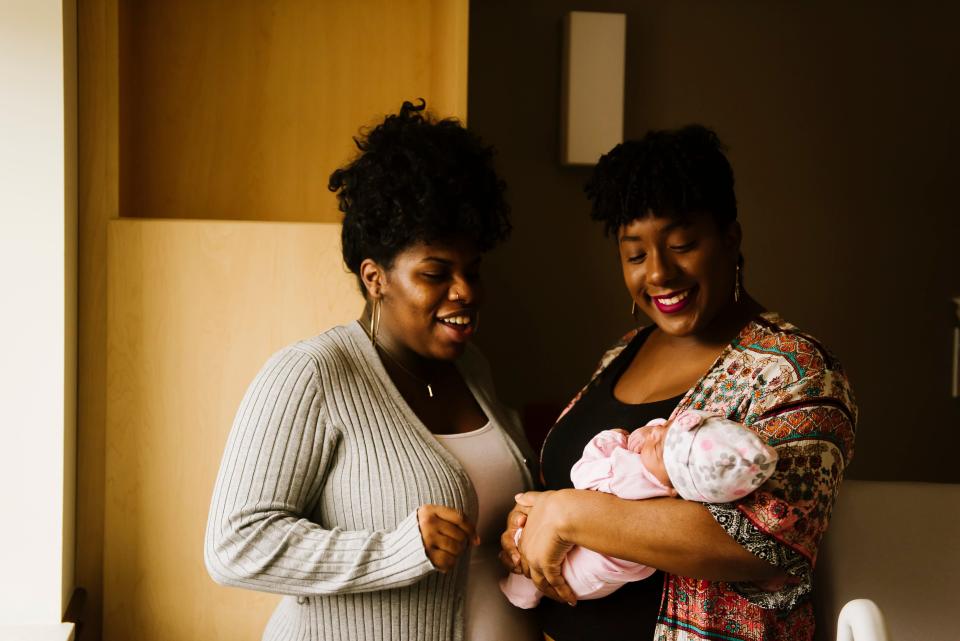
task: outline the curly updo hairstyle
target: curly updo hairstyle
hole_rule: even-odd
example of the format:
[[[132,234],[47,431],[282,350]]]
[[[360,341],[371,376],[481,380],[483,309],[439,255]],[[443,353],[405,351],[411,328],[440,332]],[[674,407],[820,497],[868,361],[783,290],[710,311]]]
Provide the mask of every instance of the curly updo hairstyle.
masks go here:
[[[725,155],[725,147],[713,131],[701,125],[690,125],[677,130],[650,131],[640,141],[628,141],[618,145],[600,159],[584,191],[592,202],[591,218],[604,223],[605,234],[611,235],[634,220],[649,216],[682,218],[697,213],[706,213],[712,216],[718,227],[723,229],[737,218],[733,171]]]
[[[509,210],[504,197],[505,185],[493,169],[493,150],[454,119],[435,120],[425,109],[425,100],[416,105],[405,101],[398,114],[387,116],[383,122],[354,140],[360,152],[351,162],[331,174],[327,188],[337,194],[339,209],[344,215],[342,230],[342,251],[345,264],[358,278],[362,260],[371,258],[389,270],[397,253],[418,242],[431,242],[461,235],[473,240],[481,251],[486,251],[507,238],[510,232]]]

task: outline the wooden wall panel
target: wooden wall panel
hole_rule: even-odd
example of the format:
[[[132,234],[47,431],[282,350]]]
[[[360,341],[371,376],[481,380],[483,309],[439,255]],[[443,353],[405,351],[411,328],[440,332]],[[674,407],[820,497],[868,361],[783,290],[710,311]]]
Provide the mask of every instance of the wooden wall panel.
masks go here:
[[[79,268],[78,261],[79,239],[78,174],[78,85],[77,0],[62,0],[60,4],[62,12],[64,64],[64,148],[65,235],[66,296],[64,337],[65,341],[64,472],[64,516],[62,583],[62,612],[66,610],[76,586],[77,542],[77,514],[76,510],[77,484],[78,363],[79,347],[78,308]]]
[[[357,317],[363,304],[354,278],[341,264],[338,224],[122,220],[109,225],[105,542],[104,561],[104,640],[109,641],[251,641],[258,640],[278,597],[218,586],[208,576],[203,565],[203,534],[214,481],[233,416],[247,385],[269,355],[281,347]]]
[[[466,117],[468,0],[357,0],[345,1],[271,0],[170,0],[158,1],[122,0],[121,211],[123,216],[144,217],[315,221],[338,221],[335,200],[325,186],[330,172],[354,154],[352,139],[360,127],[397,110],[403,100],[423,97],[437,114]]]
[[[76,584],[86,590],[87,598],[81,617],[83,626],[79,630],[83,641],[97,641],[100,637],[102,596],[104,489],[104,438],[106,371],[106,222],[119,214],[119,109],[118,16],[117,0],[82,0],[77,3],[78,93],[78,351],[77,416]]]

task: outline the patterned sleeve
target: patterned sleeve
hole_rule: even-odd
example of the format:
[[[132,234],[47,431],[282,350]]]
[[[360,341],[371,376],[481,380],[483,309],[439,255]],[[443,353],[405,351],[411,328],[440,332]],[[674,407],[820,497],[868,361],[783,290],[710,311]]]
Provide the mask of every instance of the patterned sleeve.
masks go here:
[[[758,391],[744,422],[778,450],[779,460],[773,477],[753,493],[734,503],[707,505],[708,509],[724,529],[750,552],[785,571],[790,579],[778,584],[734,583],[731,587],[754,604],[767,609],[792,609],[811,591],[813,570],[820,541],[826,529],[844,470],[852,457],[856,409],[849,386],[839,365],[834,363],[797,380],[765,392]]]

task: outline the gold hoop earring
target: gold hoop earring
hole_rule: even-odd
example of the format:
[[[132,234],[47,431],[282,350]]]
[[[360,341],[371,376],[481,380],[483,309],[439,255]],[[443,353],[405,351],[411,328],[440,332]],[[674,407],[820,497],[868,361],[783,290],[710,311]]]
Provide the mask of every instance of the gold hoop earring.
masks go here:
[[[736,269],[735,278],[734,299],[735,303],[739,303],[741,298],[741,267],[738,262]]]
[[[371,342],[375,348],[377,344],[377,335],[379,328],[381,317],[381,302],[379,298],[374,300],[371,312],[370,333]]]

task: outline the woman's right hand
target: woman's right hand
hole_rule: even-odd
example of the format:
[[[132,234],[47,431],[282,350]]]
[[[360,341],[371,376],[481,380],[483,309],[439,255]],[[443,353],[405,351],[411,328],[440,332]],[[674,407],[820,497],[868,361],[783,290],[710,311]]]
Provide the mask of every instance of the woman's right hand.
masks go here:
[[[425,551],[432,564],[440,571],[445,573],[454,567],[458,558],[470,543],[479,544],[479,538],[476,533],[474,525],[461,513],[451,508],[440,505],[427,504],[419,507],[417,511],[418,523]]]
[[[516,541],[516,531],[524,526],[530,508],[516,503],[512,511],[508,514],[506,522],[506,529],[502,534],[500,539],[501,549],[499,556],[502,564],[511,572],[517,574],[523,574],[521,560]]]

